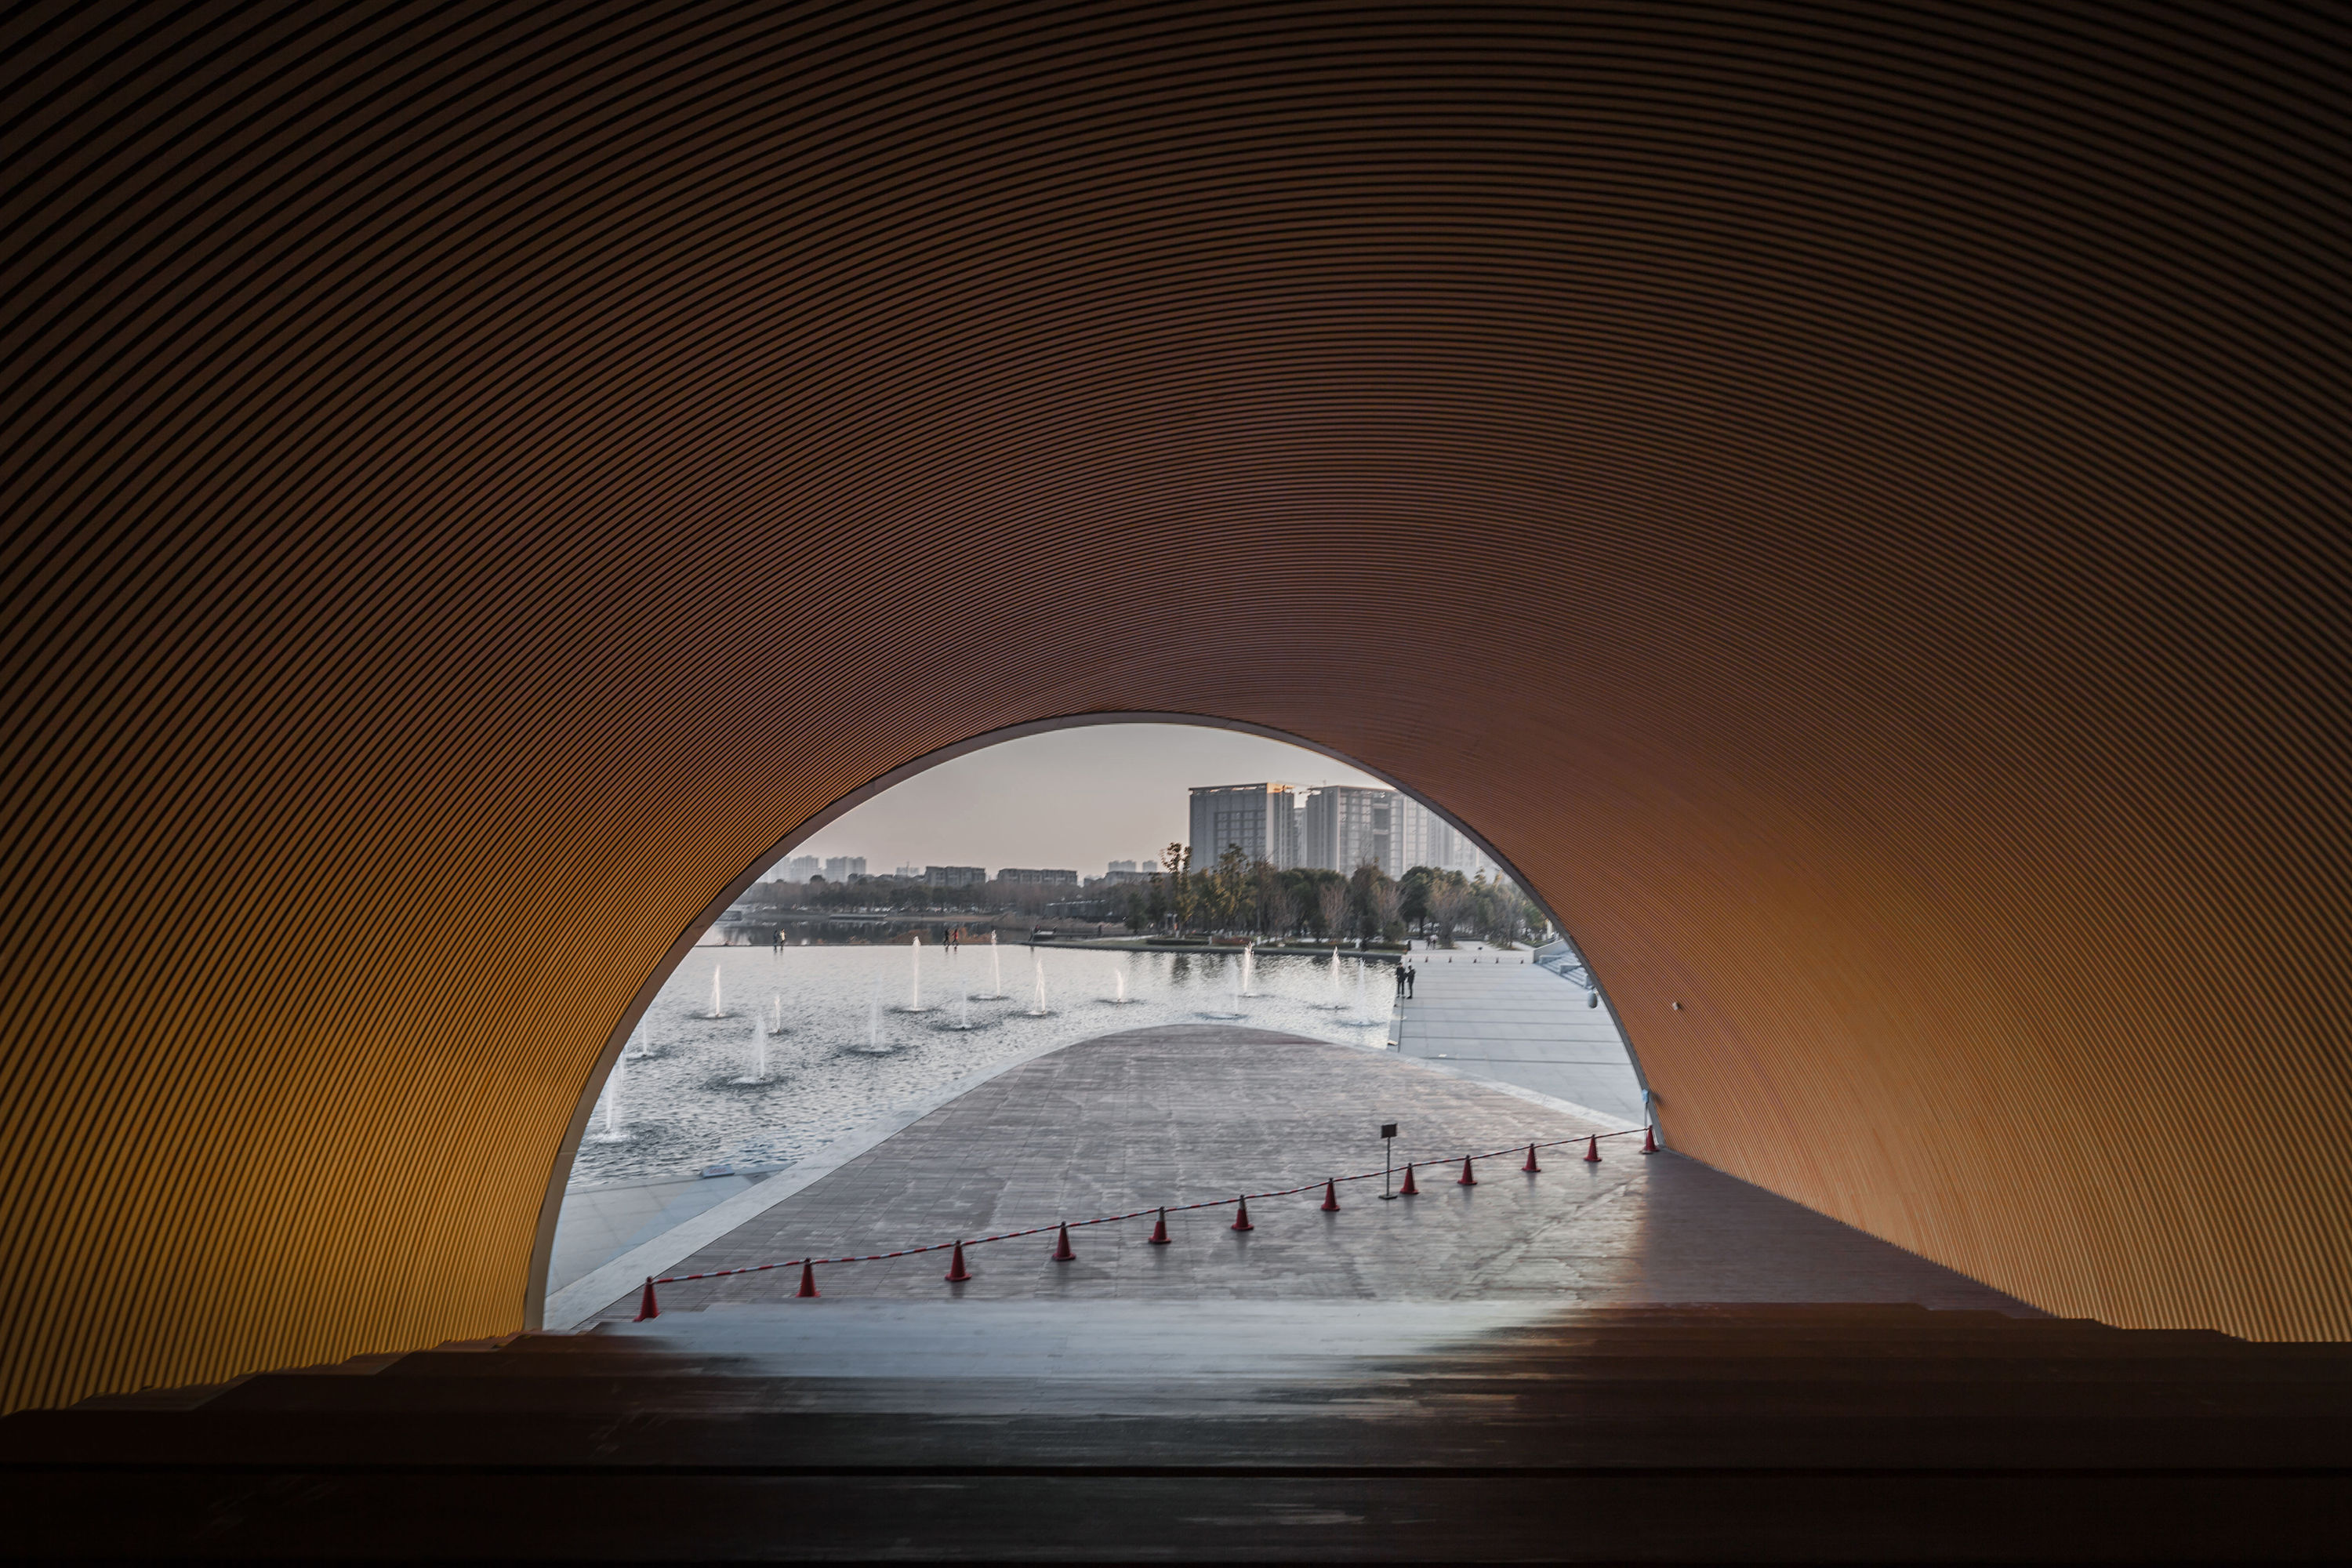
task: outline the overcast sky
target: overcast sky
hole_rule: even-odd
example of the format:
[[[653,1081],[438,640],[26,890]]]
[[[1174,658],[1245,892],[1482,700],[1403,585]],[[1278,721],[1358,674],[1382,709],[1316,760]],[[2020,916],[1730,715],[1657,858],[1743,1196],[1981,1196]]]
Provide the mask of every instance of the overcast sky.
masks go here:
[[[1381,782],[1315,752],[1234,731],[1192,726],[1123,724],[1076,728],[1010,742],[940,764],[856,808],[791,854],[864,856],[870,874],[935,864],[1071,868],[1087,876],[1101,875],[1109,859],[1149,860],[1166,844],[1187,837],[1190,787],[1270,781],[1381,786]]]

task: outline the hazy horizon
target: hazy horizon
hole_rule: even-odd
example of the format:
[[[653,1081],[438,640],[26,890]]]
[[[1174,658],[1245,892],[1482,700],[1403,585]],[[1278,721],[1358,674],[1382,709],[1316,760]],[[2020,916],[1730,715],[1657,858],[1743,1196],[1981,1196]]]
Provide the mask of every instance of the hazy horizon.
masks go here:
[[[1111,859],[1145,861],[1188,834],[1191,787],[1263,782],[1391,787],[1386,782],[1304,748],[1230,731],[1184,725],[1115,723],[1063,730],[1010,742],[940,764],[852,811],[785,856],[865,857],[868,874],[887,874],[901,865],[968,865],[1066,868],[1098,877]]]

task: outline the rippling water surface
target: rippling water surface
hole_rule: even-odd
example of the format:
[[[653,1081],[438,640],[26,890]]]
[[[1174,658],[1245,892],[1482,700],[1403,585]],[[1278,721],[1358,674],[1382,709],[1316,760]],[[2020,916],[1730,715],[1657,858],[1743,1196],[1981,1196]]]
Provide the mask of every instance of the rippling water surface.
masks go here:
[[[592,1119],[571,1178],[583,1186],[690,1173],[709,1164],[783,1166],[823,1146],[887,1105],[931,1090],[1035,1044],[1073,1042],[1125,1028],[1212,1020],[1375,1047],[1386,1041],[1393,992],[1393,967],[1353,959],[1289,955],[1255,957],[1250,994],[1235,995],[1240,955],[1003,947],[994,952],[1003,994],[995,997],[991,950],[984,944],[947,952],[935,947],[698,948],[691,952],[649,1008],[641,1036]],[[751,1079],[755,1013],[769,1027],[766,1079]],[[1042,973],[1046,1016],[1032,1016]],[[715,971],[721,1015],[710,1017]]]

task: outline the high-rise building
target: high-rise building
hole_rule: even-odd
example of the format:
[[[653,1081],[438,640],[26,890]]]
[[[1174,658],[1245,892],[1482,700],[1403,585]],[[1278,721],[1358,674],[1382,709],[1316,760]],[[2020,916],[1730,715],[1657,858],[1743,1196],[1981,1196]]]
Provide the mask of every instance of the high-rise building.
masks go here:
[[[838,882],[866,874],[866,862],[864,857],[836,857],[825,858],[822,872],[828,882]]]
[[[1369,861],[1393,878],[1410,868],[1397,859],[1396,802],[1403,797],[1390,790],[1352,786],[1325,786],[1311,791],[1299,815],[1300,864],[1349,873]]]
[[[1191,845],[1195,870],[1210,869],[1229,845],[1238,845],[1250,859],[1265,858],[1279,868],[1306,867],[1349,872],[1369,860],[1393,879],[1418,865],[1471,872],[1492,866],[1471,839],[1403,792],[1364,786],[1303,786],[1276,783],[1194,787],[1191,791]],[[1114,875],[1129,863],[1111,862]]]
[[[796,882],[804,882],[818,874],[822,868],[820,860],[816,857],[804,855],[791,858],[785,866],[782,874],[786,880]]]
[[[1295,786],[1276,782],[1224,786],[1193,786],[1190,793],[1190,843],[1194,870],[1210,869],[1229,847],[1238,846],[1248,860],[1265,859],[1280,869],[1301,865]]]
[[[1401,792],[1396,797],[1393,824],[1399,863],[1407,869],[1419,866],[1471,873],[1489,864],[1472,839],[1454,829],[1449,822]]]
[[[1399,865],[1407,870],[1416,866],[1442,866],[1442,838],[1451,837],[1448,826],[1410,796],[1399,792],[1394,796],[1391,820],[1392,847]]]

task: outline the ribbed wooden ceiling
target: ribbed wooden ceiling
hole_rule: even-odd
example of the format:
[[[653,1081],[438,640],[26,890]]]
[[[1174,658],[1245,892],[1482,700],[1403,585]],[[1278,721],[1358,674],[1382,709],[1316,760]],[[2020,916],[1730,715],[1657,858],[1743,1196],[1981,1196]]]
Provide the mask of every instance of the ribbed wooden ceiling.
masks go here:
[[[1100,710],[1166,710],[1265,724],[1340,751],[1450,808],[1523,868],[1598,963],[1681,1149],[2061,1312],[2286,1338],[2352,1332],[2346,964],[2347,22],[2332,6],[1703,5],[1171,6],[333,4],[31,5],[0,22],[7,721],[0,1350],[10,1405],[519,1327],[543,1194],[616,1021],[710,900],[827,803],[925,752],[1003,726]]]

